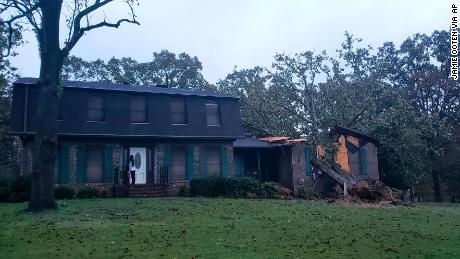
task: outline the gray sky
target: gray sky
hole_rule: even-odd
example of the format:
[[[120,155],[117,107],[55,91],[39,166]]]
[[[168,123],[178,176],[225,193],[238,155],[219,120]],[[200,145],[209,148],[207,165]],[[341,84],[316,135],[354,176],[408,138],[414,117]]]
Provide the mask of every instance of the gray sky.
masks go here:
[[[203,72],[206,79],[212,83],[224,77],[233,70],[235,65],[239,68],[249,68],[257,65],[270,66],[274,53],[281,52],[291,54],[307,50],[326,51],[331,54],[340,46],[346,30],[363,39],[363,43],[377,47],[385,41],[392,41],[399,44],[410,35],[416,33],[430,33],[437,29],[448,29],[450,20],[450,7],[453,2],[460,4],[458,0],[427,0],[423,1],[383,0],[376,1],[340,0],[207,0],[139,0],[140,4],[136,11],[141,26],[125,24],[117,30],[108,28],[89,32],[78,44],[71,53],[87,60],[106,59],[113,57],[131,57],[141,62],[151,60],[152,52],[164,49],[177,53],[185,52],[200,59],[203,65]],[[20,76],[37,76],[39,69],[38,54],[34,36],[31,32],[26,32],[25,39],[30,42],[19,49],[19,55],[13,59],[13,63],[19,70]],[[119,17],[126,13],[125,9],[116,5],[109,6],[104,13]]]

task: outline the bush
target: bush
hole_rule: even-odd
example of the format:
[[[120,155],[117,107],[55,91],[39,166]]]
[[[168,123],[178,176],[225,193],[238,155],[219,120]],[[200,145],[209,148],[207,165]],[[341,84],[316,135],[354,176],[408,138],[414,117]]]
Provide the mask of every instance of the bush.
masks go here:
[[[30,177],[23,176],[19,176],[10,182],[10,190],[14,193],[24,193],[28,195],[30,193],[31,183]]]
[[[12,193],[11,192],[10,188],[8,187],[3,186],[1,187],[0,188],[0,202],[4,202],[8,200],[10,197]]]
[[[296,197],[306,199],[311,199],[309,200],[321,198],[320,197],[320,195],[318,192],[314,191],[312,187],[304,186],[303,185],[298,187],[297,188],[296,193]]]
[[[193,196],[218,197],[220,196],[225,197],[246,197],[248,193],[259,193],[260,185],[258,181],[253,178],[247,177],[229,177],[213,176],[204,177],[196,178],[192,179],[190,185],[190,194]]]
[[[64,199],[73,199],[75,195],[73,188],[63,185],[61,185],[54,188],[54,195],[55,199],[61,200]]]
[[[259,197],[266,198],[279,198],[280,194],[281,187],[276,183],[272,182],[268,182],[260,185],[260,188],[258,193]]]
[[[11,192],[11,196],[8,200],[12,202],[23,202],[28,200],[30,195],[30,191],[31,185],[30,177],[24,176],[19,176],[10,182],[9,187]]]
[[[80,189],[77,194],[76,197],[80,199],[88,199],[95,198],[99,197],[99,192],[97,188],[88,186]]]
[[[13,202],[24,202],[29,200],[29,195],[23,192],[13,192],[8,200],[8,201]]]
[[[178,195],[181,197],[186,197],[190,195],[190,187],[191,186],[183,184],[185,185],[180,185],[179,188]]]
[[[9,187],[10,180],[6,178],[0,178],[0,187]]]

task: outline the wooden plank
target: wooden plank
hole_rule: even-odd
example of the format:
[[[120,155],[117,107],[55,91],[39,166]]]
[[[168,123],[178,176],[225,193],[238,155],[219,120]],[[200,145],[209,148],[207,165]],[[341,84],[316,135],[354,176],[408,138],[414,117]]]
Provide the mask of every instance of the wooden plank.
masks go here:
[[[350,191],[351,191],[356,183],[356,180],[351,176],[347,174],[343,173],[338,173],[334,170],[333,169],[322,164],[318,161],[313,159],[311,163],[324,173],[331,177],[334,180],[342,186],[346,183],[346,188]]]

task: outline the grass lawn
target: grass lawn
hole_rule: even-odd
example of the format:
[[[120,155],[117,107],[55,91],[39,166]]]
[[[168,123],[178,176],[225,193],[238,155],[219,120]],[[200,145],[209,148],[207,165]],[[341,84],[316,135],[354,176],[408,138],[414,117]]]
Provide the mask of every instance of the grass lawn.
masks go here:
[[[73,200],[62,202],[59,210],[51,213],[30,214],[22,212],[26,204],[0,204],[0,258],[133,258],[268,258],[291,257],[376,258],[460,258],[460,206],[419,204],[415,207],[381,208],[346,207],[341,205],[315,201],[287,200],[259,200],[180,198],[126,199]]]

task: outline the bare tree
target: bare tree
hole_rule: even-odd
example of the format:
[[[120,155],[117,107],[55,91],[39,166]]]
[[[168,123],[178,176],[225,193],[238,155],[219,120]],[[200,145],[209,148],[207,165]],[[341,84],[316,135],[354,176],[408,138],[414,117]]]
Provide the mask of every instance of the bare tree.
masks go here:
[[[126,6],[128,11],[128,18],[118,19],[113,23],[103,12],[103,7],[117,0],[0,0],[0,23],[7,26],[8,34],[7,38],[9,47],[5,53],[1,53],[2,58],[10,54],[10,50],[14,39],[14,26],[27,25],[35,32],[41,61],[40,66],[39,84],[40,88],[37,113],[37,127],[34,136],[31,195],[27,211],[39,211],[57,208],[53,193],[53,174],[57,149],[56,119],[57,111],[57,102],[60,97],[60,74],[64,60],[72,49],[82,37],[86,33],[97,28],[106,27],[118,28],[122,23],[130,23],[139,24],[134,13],[134,6],[138,4],[136,0],[118,0]],[[61,14],[65,19],[65,24],[68,30],[68,36],[61,47],[60,38]],[[100,20],[95,22],[92,20]]]

